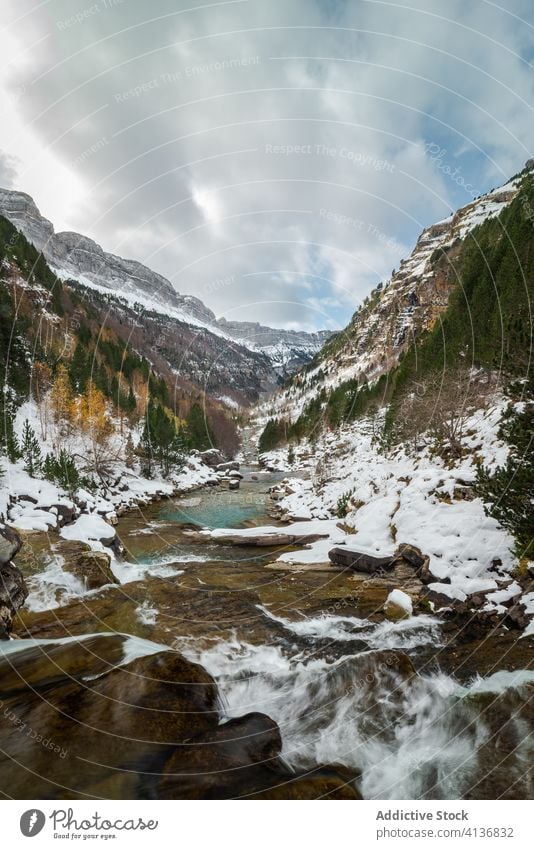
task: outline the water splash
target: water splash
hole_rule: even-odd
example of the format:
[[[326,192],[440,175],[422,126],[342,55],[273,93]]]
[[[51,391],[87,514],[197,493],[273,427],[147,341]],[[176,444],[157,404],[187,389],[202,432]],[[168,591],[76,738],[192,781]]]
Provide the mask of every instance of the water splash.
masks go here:
[[[532,751],[525,722],[508,707],[511,689],[516,703],[522,701],[521,688],[534,684],[534,671],[502,672],[464,686],[443,673],[423,676],[415,674],[408,657],[401,652],[370,650],[332,660],[322,657],[317,646],[295,652],[290,645],[254,645],[235,637],[202,649],[189,640],[179,647],[187,656],[203,665],[218,681],[226,715],[233,718],[251,710],[266,713],[278,722],[283,738],[282,756],[294,768],[307,768],[326,763],[339,763],[361,773],[361,789],[365,798],[396,799],[438,798],[447,799],[464,798],[485,773],[503,760],[492,717],[502,712],[509,722],[509,732],[518,742],[504,766],[506,774],[497,771],[495,781],[506,786],[516,780],[523,780]],[[411,630],[412,623],[370,627],[370,623],[357,624],[348,617],[320,617],[297,623],[298,635],[338,635],[350,649],[350,639],[344,629],[355,627],[370,634],[372,638],[389,637],[398,644]],[[491,711],[483,699],[490,694]],[[425,621],[424,626],[432,630],[433,622]]]

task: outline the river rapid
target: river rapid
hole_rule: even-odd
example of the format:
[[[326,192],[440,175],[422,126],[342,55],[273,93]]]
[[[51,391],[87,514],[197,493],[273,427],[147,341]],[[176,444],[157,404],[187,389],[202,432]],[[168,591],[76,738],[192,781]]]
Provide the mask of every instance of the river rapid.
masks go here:
[[[519,634],[503,629],[473,634],[462,624],[422,612],[396,623],[385,620],[381,609],[389,588],[386,581],[366,581],[349,571],[291,569],[275,562],[280,550],[204,543],[187,539],[189,527],[242,527],[270,523],[268,489],[279,476],[248,469],[238,492],[212,488],[156,503],[121,518],[117,530],[126,553],[111,564],[119,584],[88,592],[81,581],[63,570],[56,540],[42,535],[28,536],[22,565],[31,591],[12,641],[0,645],[4,668],[16,669],[17,653],[30,644],[49,661],[48,647],[60,641],[63,659],[83,635],[124,635],[119,664],[170,647],[205,668],[217,682],[219,721],[253,712],[265,714],[277,723],[282,737],[282,759],[290,770],[312,770],[324,764],[341,766],[364,798],[398,799],[533,798],[534,677],[531,649]],[[87,795],[114,795],[105,784],[96,793],[89,781]],[[32,775],[17,785],[31,798]],[[12,760],[0,762],[3,787]],[[62,747],[61,725],[55,726],[54,745]]]

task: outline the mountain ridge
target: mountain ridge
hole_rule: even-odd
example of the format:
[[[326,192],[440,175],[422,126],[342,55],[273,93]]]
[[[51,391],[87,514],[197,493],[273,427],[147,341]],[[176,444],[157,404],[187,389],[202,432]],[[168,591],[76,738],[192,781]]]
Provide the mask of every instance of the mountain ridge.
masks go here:
[[[168,279],[136,260],[127,259],[106,251],[94,239],[72,231],[55,232],[53,224],[41,214],[33,198],[25,192],[0,188],[0,213],[10,220],[43,255],[54,272],[62,280],[72,280],[101,292],[107,291],[128,301],[130,305],[140,304],[149,310],[204,329],[227,340],[232,340],[256,353],[263,353],[269,360],[276,375],[284,378],[311,359],[323,345],[330,332],[309,333],[261,326],[261,333],[250,333],[252,323],[231,321],[220,318],[196,296],[179,294]],[[266,332],[269,338],[268,344],[263,345],[261,339]]]

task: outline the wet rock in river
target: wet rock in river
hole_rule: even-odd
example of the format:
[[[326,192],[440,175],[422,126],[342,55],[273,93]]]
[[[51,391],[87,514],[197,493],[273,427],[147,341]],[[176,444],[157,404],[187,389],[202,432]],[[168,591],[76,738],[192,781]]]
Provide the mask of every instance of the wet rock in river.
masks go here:
[[[0,639],[8,639],[13,627],[13,620],[18,610],[23,606],[28,594],[28,590],[21,572],[17,567],[10,563],[0,564]]]
[[[215,682],[202,667],[188,661],[177,652],[165,650],[127,662],[129,654],[144,649],[121,635],[100,635],[63,644],[40,643],[10,654],[0,661],[3,701],[0,719],[0,771],[9,776],[10,794],[16,798],[75,798],[80,794],[121,798],[136,798],[145,793],[141,784],[151,781],[150,774],[159,770],[174,747],[218,725],[218,697]]]
[[[212,468],[216,468],[219,464],[223,463],[224,458],[221,452],[217,449],[209,449],[204,451],[199,454],[199,457],[204,464]]]
[[[293,776],[283,781],[279,780],[275,785],[265,790],[253,794],[250,798],[259,799],[303,800],[332,799],[361,800],[362,796],[357,789],[354,775],[347,770],[336,765],[334,768],[324,767]]]
[[[239,471],[240,466],[239,462],[235,461],[228,461],[230,462],[220,463],[216,465],[216,471],[221,472]]]
[[[262,713],[251,713],[241,717],[232,719],[176,748],[164,767],[165,774],[160,783],[160,795],[164,798],[233,798],[250,793],[269,782],[277,774],[283,773],[278,759],[283,744],[277,723]]]
[[[412,615],[413,609],[413,604],[410,596],[406,593],[399,589],[394,589],[389,594],[384,606],[384,611],[387,619],[391,621],[397,621],[408,618]]]
[[[479,736],[476,754],[476,770],[464,791],[463,799],[531,799],[534,779],[534,769],[528,730],[534,725],[534,685],[525,684],[516,688],[509,688],[503,692],[474,693],[468,697],[470,711],[478,718]]]
[[[22,540],[18,533],[7,525],[0,524],[0,565],[6,564],[13,559],[22,546]]]
[[[93,590],[109,584],[116,584],[117,581],[111,569],[111,560],[110,555],[104,552],[92,551],[87,551],[81,553],[74,557],[67,560],[63,565],[63,569],[79,578],[84,584],[87,590]]]
[[[290,771],[280,757],[282,742],[279,728],[272,719],[262,713],[253,713],[231,720],[177,748],[165,765],[165,775],[160,784],[160,797],[167,798],[214,799],[251,798],[315,799],[329,793],[338,798],[361,799],[354,787],[355,775],[347,770],[343,775],[333,769],[321,768],[300,774]]]

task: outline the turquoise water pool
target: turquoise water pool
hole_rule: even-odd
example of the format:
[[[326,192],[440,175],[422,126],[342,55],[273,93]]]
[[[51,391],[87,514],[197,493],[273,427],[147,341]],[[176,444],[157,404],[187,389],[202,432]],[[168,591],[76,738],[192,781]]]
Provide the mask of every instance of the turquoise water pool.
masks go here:
[[[158,514],[158,520],[169,522],[190,523],[209,528],[238,528],[253,524],[268,524],[270,520],[267,510],[268,506],[268,487],[282,476],[273,473],[257,481],[246,480],[242,481],[240,489],[235,491],[220,489],[207,490],[164,504]]]

